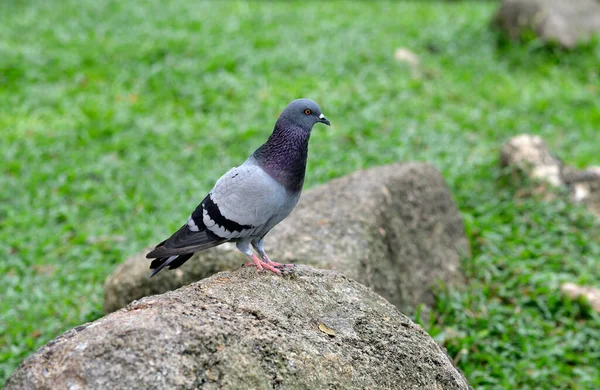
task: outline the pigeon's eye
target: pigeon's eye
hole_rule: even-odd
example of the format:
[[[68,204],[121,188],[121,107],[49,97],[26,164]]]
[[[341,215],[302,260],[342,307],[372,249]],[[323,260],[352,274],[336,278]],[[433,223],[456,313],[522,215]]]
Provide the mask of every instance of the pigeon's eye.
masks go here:
[[[306,115],[310,115],[311,114],[311,110],[309,109],[305,109],[304,112]]]

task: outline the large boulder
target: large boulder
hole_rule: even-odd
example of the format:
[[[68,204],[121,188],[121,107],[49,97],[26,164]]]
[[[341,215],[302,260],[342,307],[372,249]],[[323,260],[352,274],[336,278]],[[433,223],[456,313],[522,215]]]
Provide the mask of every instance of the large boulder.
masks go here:
[[[572,48],[579,42],[589,38],[594,34],[600,33],[600,3],[596,0],[503,0],[497,13],[493,20],[493,24],[513,39],[520,39],[524,34],[533,33],[542,40],[556,42],[566,48]]]
[[[583,203],[591,212],[600,218],[600,167],[590,167],[582,169],[567,165],[564,161],[555,156],[550,150],[543,139],[539,136],[527,134],[522,134],[509,139],[503,146],[500,157],[502,166],[509,169],[513,184],[521,186],[522,178],[529,180],[533,179],[543,186],[563,188],[569,190],[571,201]],[[541,192],[545,192],[544,188],[540,186]]]
[[[51,341],[22,363],[6,382],[5,390],[38,389],[273,389],[344,389],[385,388],[408,389],[468,389],[469,385],[440,346],[419,326],[412,322],[384,299],[368,288],[336,272],[301,266],[292,275],[283,277],[248,269],[219,273],[212,277],[163,295],[147,297],[94,322],[77,327]]]
[[[391,165],[358,172],[335,180],[304,193],[295,211],[266,237],[265,246],[274,261],[314,265],[319,268],[336,270],[372,288],[402,310],[420,303],[433,304],[433,288],[441,282],[448,286],[460,284],[462,277],[459,267],[460,255],[469,255],[469,247],[464,230],[463,222],[450,192],[439,172],[429,164],[412,163]],[[117,268],[105,283],[105,312],[111,312],[143,296],[165,292],[211,275],[219,271],[238,268],[246,259],[231,243],[197,254],[179,269],[172,271],[165,270],[149,280],[149,261],[143,257],[147,250],[127,260]]]

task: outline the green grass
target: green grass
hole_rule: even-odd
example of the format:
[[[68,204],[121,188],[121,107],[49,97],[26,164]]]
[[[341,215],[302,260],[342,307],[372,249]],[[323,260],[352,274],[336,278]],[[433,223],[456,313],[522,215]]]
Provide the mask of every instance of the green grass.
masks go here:
[[[463,264],[469,284],[463,292],[450,291],[440,296],[429,322],[423,325],[436,340],[446,347],[473,384],[495,388],[598,388],[600,381],[598,366],[600,359],[600,316],[583,301],[572,301],[562,296],[558,288],[563,281],[574,281],[598,286],[598,260],[600,256],[600,236],[597,221],[581,210],[558,199],[544,206],[541,199],[523,199],[515,196],[510,190],[496,187],[490,183],[481,183],[470,189],[487,193],[491,199],[483,203],[479,195],[469,195],[462,202],[474,254],[473,258]]]
[[[497,46],[497,37],[487,28],[495,3],[311,2],[201,2],[182,0],[132,2],[80,0],[6,1],[0,3],[0,237],[0,385],[24,358],[66,329],[102,316],[103,281],[120,261],[175,230],[223,171],[239,163],[268,137],[275,118],[287,102],[302,95],[318,101],[333,127],[314,129],[306,185],[310,187],[361,168],[400,161],[432,161],[444,174],[464,215],[475,257],[463,264],[470,283],[463,292],[443,293],[426,329],[444,345],[474,386],[496,388],[600,388],[600,319],[586,304],[564,300],[556,290],[563,281],[600,285],[600,241],[598,224],[581,210],[560,200],[516,199],[512,189],[496,184],[500,174],[496,158],[502,142],[523,131],[542,135],[561,156],[577,165],[598,164],[600,45],[593,44],[572,53],[540,49],[534,41],[523,46]],[[406,47],[422,57],[418,74],[392,58],[397,47]]]

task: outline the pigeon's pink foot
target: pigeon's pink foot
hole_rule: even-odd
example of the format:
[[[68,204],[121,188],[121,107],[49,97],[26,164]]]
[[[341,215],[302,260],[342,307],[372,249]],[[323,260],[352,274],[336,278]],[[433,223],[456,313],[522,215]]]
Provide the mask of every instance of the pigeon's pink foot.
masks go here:
[[[281,274],[281,271],[274,266],[272,262],[268,262],[260,260],[256,255],[252,254],[252,258],[253,262],[246,263],[245,266],[256,266],[259,271],[261,271],[264,269],[268,270],[275,273],[279,275]]]

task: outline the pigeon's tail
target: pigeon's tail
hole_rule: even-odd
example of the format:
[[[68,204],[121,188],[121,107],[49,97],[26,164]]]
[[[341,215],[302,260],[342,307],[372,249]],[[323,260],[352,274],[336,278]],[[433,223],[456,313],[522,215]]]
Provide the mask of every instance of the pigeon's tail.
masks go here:
[[[163,268],[168,266],[171,270],[179,267],[192,257],[193,253],[186,254],[176,255],[154,259],[151,263],[150,267],[153,271],[151,272],[150,277],[152,277],[162,270]]]
[[[167,266],[172,270],[184,264],[194,253],[220,245],[230,240],[217,236],[206,228],[203,223],[200,222],[194,225],[195,229],[193,231],[188,224],[184,224],[181,228],[168,239],[160,243],[151,251],[145,256],[150,259],[155,259],[151,262],[150,269],[153,269],[150,278]]]

